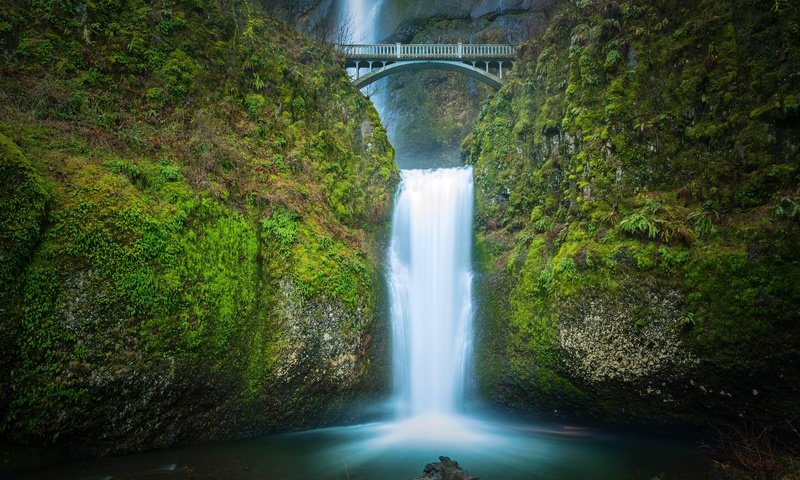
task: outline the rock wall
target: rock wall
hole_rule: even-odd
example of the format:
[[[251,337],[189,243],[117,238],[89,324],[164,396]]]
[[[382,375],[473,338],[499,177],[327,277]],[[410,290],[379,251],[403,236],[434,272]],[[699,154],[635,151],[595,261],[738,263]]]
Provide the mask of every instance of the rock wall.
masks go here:
[[[478,371],[482,393],[500,406],[537,415],[578,416],[623,423],[718,423],[746,419],[771,425],[797,417],[800,393],[796,384],[800,338],[797,305],[800,298],[800,260],[796,247],[800,233],[799,83],[792,79],[800,61],[791,39],[800,26],[798,11],[747,2],[564,2],[543,36],[524,43],[512,79],[490,100],[474,130],[462,145],[464,158],[476,169],[478,248],[481,259]]]
[[[518,28],[512,28],[511,20],[502,18],[510,15],[524,13],[542,14],[556,4],[556,0],[450,0],[433,2],[417,0],[384,0],[381,6],[380,15],[381,20],[380,27],[385,37],[413,28],[414,24],[424,23],[433,18],[441,18],[462,20],[466,26],[471,22],[478,22],[482,19],[496,22],[498,28],[506,27],[503,34],[512,38],[526,31]],[[474,33],[477,29],[473,28],[464,32],[452,31],[448,33],[454,35]]]
[[[86,4],[77,10],[68,4],[17,1],[3,9],[0,78],[0,226],[0,334],[0,426],[4,442],[74,455],[109,454],[323,425],[351,417],[351,401],[380,394],[386,386],[381,260],[397,172],[391,147],[374,109],[353,87],[329,48],[302,37],[269,17],[258,2],[243,2],[230,9],[185,1],[166,9],[141,2]],[[8,455],[2,455],[5,468],[21,466]]]

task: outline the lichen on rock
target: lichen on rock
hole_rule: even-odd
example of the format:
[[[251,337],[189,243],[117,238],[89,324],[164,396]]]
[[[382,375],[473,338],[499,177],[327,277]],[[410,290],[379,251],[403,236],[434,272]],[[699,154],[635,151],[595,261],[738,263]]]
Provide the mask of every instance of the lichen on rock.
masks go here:
[[[649,379],[674,381],[684,376],[698,363],[697,359],[683,343],[681,336],[682,326],[680,320],[679,293],[674,290],[657,293],[629,293],[609,298],[590,294],[581,296],[574,308],[565,308],[559,322],[559,341],[566,354],[566,363],[572,374],[590,383],[619,382],[641,385]],[[636,308],[643,308],[647,313],[647,318],[635,318],[632,311]],[[625,301],[634,295],[640,299],[631,305]]]

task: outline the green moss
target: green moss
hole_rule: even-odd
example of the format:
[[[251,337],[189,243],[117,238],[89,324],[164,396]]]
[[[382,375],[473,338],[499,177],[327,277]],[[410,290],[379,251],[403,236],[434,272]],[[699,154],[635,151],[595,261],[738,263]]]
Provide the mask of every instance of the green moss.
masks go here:
[[[528,347],[531,352],[535,352],[535,363],[537,367],[551,369],[555,366],[557,350],[557,333],[551,297],[556,275],[555,268],[548,268],[545,243],[540,239],[534,241],[531,245],[524,264],[519,274],[520,281],[512,293],[511,302],[512,313],[511,320],[512,324],[521,330],[528,339]]]
[[[292,249],[292,255],[296,263],[292,272],[293,277],[300,290],[306,295],[327,297],[340,300],[354,308],[364,302],[363,292],[368,290],[374,279],[364,256],[352,251],[346,244],[335,240],[330,236],[320,234],[316,229],[304,226],[299,229],[300,242]]]
[[[0,283],[5,297],[14,286],[16,277],[29,260],[34,248],[39,241],[42,225],[45,219],[47,202],[50,197],[41,180],[19,148],[11,139],[0,133],[0,177],[4,179],[0,188],[0,266]]]
[[[622,408],[653,418],[683,414],[666,399],[662,410],[640,403],[640,393],[612,383],[593,384],[565,358],[561,335],[578,307],[599,299],[604,305],[624,304],[642,329],[655,317],[649,297],[662,299],[667,292],[677,292],[676,325],[704,374],[676,371],[718,384],[737,384],[741,375],[759,371],[765,379],[797,367],[796,314],[790,304],[797,301],[798,254],[787,246],[798,239],[796,209],[799,132],[794,121],[797,86],[779,80],[800,67],[800,57],[786,48],[786,41],[798,27],[797,12],[779,15],[767,8],[755,8],[744,0],[724,5],[710,1],[621,3],[619,12],[601,2],[588,1],[562,6],[543,37],[520,47],[520,58],[505,86],[487,103],[475,128],[462,145],[463,156],[475,167],[479,239],[506,235],[510,239],[492,256],[504,259],[503,266],[489,261],[487,276],[506,275],[514,287],[491,313],[493,328],[508,333],[506,357],[490,361],[512,366],[493,370],[492,394],[498,401],[545,410],[573,398],[583,414],[595,408],[581,403],[587,392],[596,397],[603,415],[612,416]],[[777,418],[799,394],[793,389],[753,407],[743,396],[696,415],[706,421],[746,410],[764,418]],[[677,387],[675,398],[696,398]]]
[[[257,1],[229,7],[184,2],[166,8],[139,1],[87,3],[84,17],[62,2],[40,2],[30,8],[13,8],[2,15],[14,37],[0,71],[0,167],[3,178],[0,248],[3,287],[0,398],[4,439],[56,446],[75,442],[95,448],[130,451],[178,442],[207,440],[333,422],[349,399],[374,382],[367,346],[377,329],[379,284],[377,249],[387,221],[397,175],[392,148],[373,108],[350,82],[330,47],[312,42],[271,18]],[[324,310],[328,337],[314,330],[301,340],[289,322],[318,323]],[[280,309],[286,302],[304,306],[296,311]]]

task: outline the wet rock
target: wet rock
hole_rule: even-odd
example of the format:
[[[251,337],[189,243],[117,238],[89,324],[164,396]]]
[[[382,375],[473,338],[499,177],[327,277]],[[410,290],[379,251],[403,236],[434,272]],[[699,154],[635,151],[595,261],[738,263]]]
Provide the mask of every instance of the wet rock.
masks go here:
[[[417,477],[411,480],[480,480],[479,477],[473,475],[459,467],[458,462],[452,460],[448,457],[444,456],[440,456],[438,462],[427,464],[423,471],[423,476]]]

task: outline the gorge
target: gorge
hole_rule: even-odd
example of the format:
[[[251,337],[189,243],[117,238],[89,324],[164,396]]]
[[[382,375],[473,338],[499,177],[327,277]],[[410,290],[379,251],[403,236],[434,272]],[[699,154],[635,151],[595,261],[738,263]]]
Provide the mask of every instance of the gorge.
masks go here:
[[[0,202],[0,476],[27,478],[410,478],[442,454],[483,478],[793,478],[798,474],[800,234],[798,7],[791,2],[713,1],[322,1],[36,2],[12,0],[0,11]],[[353,43],[516,44],[515,66],[497,92],[455,72],[403,72],[358,92],[333,46],[319,40]]]

